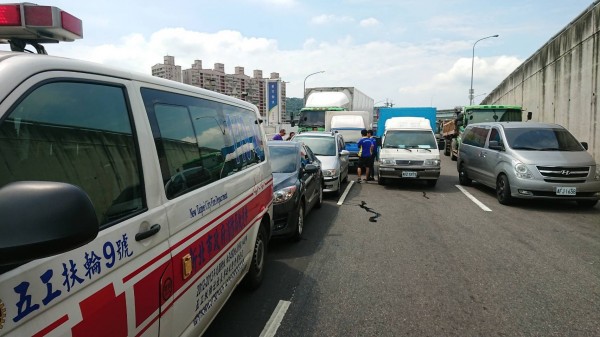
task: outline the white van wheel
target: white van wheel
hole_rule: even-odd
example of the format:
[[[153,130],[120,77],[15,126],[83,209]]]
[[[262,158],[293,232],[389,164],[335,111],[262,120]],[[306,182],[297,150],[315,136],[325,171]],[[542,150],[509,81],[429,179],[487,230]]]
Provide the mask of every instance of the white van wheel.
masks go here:
[[[253,254],[249,271],[248,272],[244,279],[244,285],[246,289],[252,290],[256,289],[262,281],[264,274],[264,268],[266,253],[267,246],[266,240],[267,236],[264,228],[261,223],[258,231],[256,240],[254,246]]]

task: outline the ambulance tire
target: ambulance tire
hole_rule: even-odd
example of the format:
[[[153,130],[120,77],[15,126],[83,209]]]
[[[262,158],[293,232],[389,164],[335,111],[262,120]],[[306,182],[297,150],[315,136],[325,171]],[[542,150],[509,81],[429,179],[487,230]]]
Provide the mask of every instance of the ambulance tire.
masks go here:
[[[252,258],[250,268],[243,281],[243,287],[248,290],[252,290],[257,289],[260,285],[262,281],[264,274],[264,269],[266,261],[267,241],[267,234],[265,229],[261,223],[258,231],[256,240],[254,245]]]

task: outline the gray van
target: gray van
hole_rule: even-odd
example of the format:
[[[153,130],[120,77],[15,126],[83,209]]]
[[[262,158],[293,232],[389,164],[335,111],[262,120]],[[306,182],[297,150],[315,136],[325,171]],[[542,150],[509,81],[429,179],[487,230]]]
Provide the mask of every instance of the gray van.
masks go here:
[[[594,207],[600,198],[600,168],[587,151],[587,143],[581,143],[565,128],[557,124],[526,122],[491,122],[470,124],[464,131],[457,162],[460,185],[470,185],[473,179],[482,184],[496,189],[497,199],[502,204],[510,204],[515,198],[532,199],[572,200],[584,207]]]

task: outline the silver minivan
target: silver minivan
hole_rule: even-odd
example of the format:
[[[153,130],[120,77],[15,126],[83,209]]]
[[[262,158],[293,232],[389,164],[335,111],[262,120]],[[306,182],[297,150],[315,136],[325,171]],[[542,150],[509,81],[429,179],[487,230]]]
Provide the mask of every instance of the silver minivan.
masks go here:
[[[600,168],[587,151],[587,143],[581,143],[565,128],[557,124],[524,122],[492,122],[471,124],[464,131],[457,161],[460,185],[469,185],[473,179],[482,184],[496,189],[497,199],[502,204],[510,204],[515,198],[534,199],[572,200],[584,207],[594,207],[600,198]]]

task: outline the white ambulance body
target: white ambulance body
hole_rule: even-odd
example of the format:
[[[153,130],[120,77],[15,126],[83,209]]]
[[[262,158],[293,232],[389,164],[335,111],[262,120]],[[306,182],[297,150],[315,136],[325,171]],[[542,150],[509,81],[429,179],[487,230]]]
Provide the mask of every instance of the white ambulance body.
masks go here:
[[[0,336],[197,336],[203,333],[238,284],[243,281],[250,288],[256,287],[262,279],[266,250],[272,227],[272,177],[265,136],[256,106],[243,101],[188,85],[86,62],[35,54],[0,51]],[[22,16],[26,9],[19,7]]]

